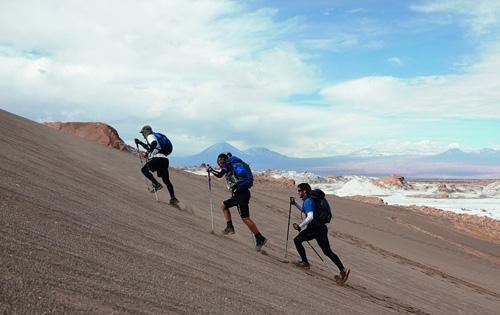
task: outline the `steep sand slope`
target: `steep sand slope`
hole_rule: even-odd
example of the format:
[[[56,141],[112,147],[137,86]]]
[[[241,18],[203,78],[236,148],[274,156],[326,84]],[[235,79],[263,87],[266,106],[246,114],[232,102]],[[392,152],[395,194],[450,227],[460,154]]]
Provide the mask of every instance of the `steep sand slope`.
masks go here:
[[[420,314],[496,314],[500,308],[500,245],[476,238],[457,230],[442,220],[394,207],[369,205],[337,198],[333,199],[336,217],[330,227],[333,248],[353,271],[345,288],[337,287],[332,280],[334,268],[331,263],[327,267],[308,249],[313,268],[307,273],[276,260],[274,256],[283,257],[288,208],[288,196],[295,194],[295,190],[271,184],[255,185],[250,213],[262,231],[270,240],[269,257],[253,251],[253,238],[235,214],[236,234],[230,238],[210,234],[209,207],[206,179],[180,171],[172,171],[172,179],[179,197],[184,205],[184,211],[168,206],[166,192],[160,191],[161,202],[157,203],[145,189],[138,159],[132,155],[105,147],[4,112],[0,112],[0,312],[13,313],[67,312],[72,313],[186,313],[359,314],[415,313]],[[221,182],[214,182],[213,198],[216,205],[229,195]],[[216,231],[223,229],[222,215],[217,209],[215,213]],[[289,247],[290,258],[297,259],[291,241]]]

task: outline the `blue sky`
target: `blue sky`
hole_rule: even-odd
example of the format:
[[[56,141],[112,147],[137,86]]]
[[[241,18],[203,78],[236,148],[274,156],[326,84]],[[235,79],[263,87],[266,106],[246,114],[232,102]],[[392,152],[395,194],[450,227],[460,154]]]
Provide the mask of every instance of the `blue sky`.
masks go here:
[[[216,142],[227,141],[241,148],[266,147],[293,156],[322,156],[342,154],[370,148],[382,153],[403,154],[431,154],[457,147],[468,151],[487,147],[500,150],[500,2],[492,0],[356,1],[231,1],[227,0],[111,1],[23,1],[4,0],[0,4],[0,107],[37,121],[103,121],[115,127],[126,141],[132,141],[143,124],[150,124],[173,139],[177,154],[193,154]]]

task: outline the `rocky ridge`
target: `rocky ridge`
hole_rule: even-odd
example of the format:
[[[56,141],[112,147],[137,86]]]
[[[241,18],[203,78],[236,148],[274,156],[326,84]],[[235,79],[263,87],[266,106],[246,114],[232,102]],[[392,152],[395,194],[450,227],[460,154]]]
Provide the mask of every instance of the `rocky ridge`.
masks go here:
[[[135,149],[125,143],[120,137],[117,131],[112,126],[99,122],[45,122],[43,124],[49,127],[84,138],[90,141],[98,143],[119,150],[129,152],[135,152]]]

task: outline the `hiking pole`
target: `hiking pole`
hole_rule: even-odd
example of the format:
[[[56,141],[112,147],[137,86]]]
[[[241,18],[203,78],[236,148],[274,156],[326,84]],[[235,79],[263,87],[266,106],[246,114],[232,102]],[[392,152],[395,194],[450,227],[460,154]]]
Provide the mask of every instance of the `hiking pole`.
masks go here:
[[[139,149],[137,142],[136,144],[137,150],[141,165],[141,169],[143,166],[143,164],[141,155]],[[156,189],[155,190],[153,186],[152,190],[153,189],[155,196],[156,201],[158,202],[158,198],[157,194]],[[148,191],[150,191],[149,184],[147,181],[146,177],[145,179],[145,183],[146,181]],[[148,171],[150,171],[149,168],[149,164],[148,166],[146,161],[146,165],[148,169]]]
[[[308,240],[307,242],[311,248],[316,254],[320,259],[323,263],[324,261],[324,260],[319,254],[316,250],[310,243]]]
[[[290,225],[291,213],[292,203],[291,203],[294,198],[292,197],[290,197],[290,203],[289,208],[288,221],[287,232],[285,248],[285,255],[284,257],[286,260],[287,256],[287,250],[289,235],[289,229]]]
[[[214,231],[214,227],[213,210],[213,203],[211,189],[211,176],[210,171],[207,171],[208,175],[208,184],[210,200],[210,205],[211,223],[211,232],[213,235]]]

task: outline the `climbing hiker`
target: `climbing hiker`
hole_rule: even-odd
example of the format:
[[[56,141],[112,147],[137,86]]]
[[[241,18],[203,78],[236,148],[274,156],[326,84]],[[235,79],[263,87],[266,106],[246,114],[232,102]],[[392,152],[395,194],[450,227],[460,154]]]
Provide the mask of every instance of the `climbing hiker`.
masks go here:
[[[331,213],[328,208],[330,216],[328,219],[319,219],[324,217],[324,215],[320,214],[320,210],[325,210],[320,208],[320,205],[311,197],[311,186],[307,183],[300,183],[297,187],[298,195],[303,201],[303,205],[301,206],[295,202],[294,197],[290,198],[290,203],[295,206],[306,215],[305,219],[299,224],[293,222],[293,228],[300,233],[293,239],[298,253],[302,260],[294,263],[294,264],[299,267],[306,269],[310,269],[310,265],[307,258],[305,249],[302,243],[305,241],[309,241],[315,239],[325,255],[331,259],[333,263],[337,266],[340,272],[339,278],[344,282],[349,274],[349,270],[345,268],[340,259],[331,249],[328,238],[328,229],[325,222],[331,220]],[[324,198],[324,193],[322,197]]]
[[[222,153],[218,155],[217,164],[220,168],[219,172],[208,165],[207,171],[219,178],[226,176],[227,187],[231,190],[232,194],[231,198],[223,201],[221,206],[226,222],[226,228],[221,232],[225,235],[236,233],[231,218],[230,208],[236,206],[239,212],[241,218],[250,231],[254,234],[256,243],[256,250],[260,251],[262,247],[266,244],[267,240],[259,231],[256,225],[250,217],[249,212],[249,203],[251,195],[249,190],[253,184],[253,176],[249,165],[237,157],[233,156],[229,153]]]
[[[140,132],[146,140],[146,144],[135,137],[134,141],[136,145],[140,145],[148,152],[145,155],[147,162],[142,168],[141,170],[145,177],[151,181],[153,186],[151,192],[155,192],[161,189],[162,185],[157,181],[152,172],[157,172],[158,177],[161,177],[167,188],[171,197],[169,203],[176,206],[179,202],[177,198],[175,197],[174,188],[169,178],[169,160],[167,156],[172,152],[172,145],[169,139],[164,135],[158,132],[153,132],[151,126],[145,125]],[[143,154],[141,151],[139,154]]]

